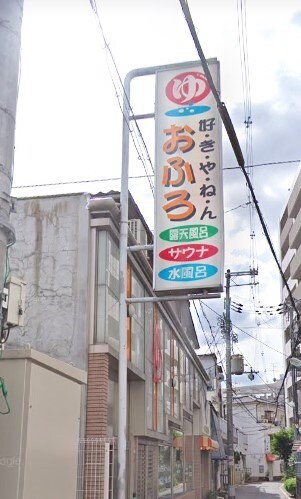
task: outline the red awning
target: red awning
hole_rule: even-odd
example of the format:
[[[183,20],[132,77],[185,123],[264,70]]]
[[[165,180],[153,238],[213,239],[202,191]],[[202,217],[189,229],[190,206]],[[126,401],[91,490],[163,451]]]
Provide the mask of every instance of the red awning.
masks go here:
[[[209,451],[217,450],[219,449],[219,445],[218,442],[205,435],[201,435],[200,438],[200,450],[204,450]]]
[[[277,456],[269,453],[267,453],[266,456],[266,461],[269,462],[275,462],[273,461],[277,460]]]

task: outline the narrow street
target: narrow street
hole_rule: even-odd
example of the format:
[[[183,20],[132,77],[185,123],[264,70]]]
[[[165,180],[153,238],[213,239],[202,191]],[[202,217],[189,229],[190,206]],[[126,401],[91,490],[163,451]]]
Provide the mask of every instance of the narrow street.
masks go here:
[[[236,490],[236,499],[247,499],[251,498],[262,499],[280,499],[286,497],[280,492],[281,482],[262,482],[258,483],[254,483],[237,487]]]

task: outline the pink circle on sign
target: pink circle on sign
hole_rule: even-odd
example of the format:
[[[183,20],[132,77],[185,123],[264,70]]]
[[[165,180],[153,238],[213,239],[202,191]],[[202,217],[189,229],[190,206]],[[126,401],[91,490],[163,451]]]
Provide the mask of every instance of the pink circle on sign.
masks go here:
[[[208,95],[210,91],[210,87],[205,75],[199,72],[192,72],[188,72],[182,73],[172,78],[169,82],[166,87],[166,95],[169,100],[177,104],[183,105],[186,104],[194,104],[204,99]]]

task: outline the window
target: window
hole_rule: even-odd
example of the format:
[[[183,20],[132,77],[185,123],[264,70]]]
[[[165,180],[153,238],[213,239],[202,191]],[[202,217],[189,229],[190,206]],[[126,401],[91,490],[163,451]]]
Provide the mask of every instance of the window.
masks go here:
[[[184,484],[183,477],[184,466],[183,437],[183,432],[178,431],[174,430],[173,433],[173,450],[172,457],[173,479],[173,496],[182,493],[184,490]]]
[[[161,383],[157,383],[156,385],[157,401],[157,431],[163,433],[164,429],[163,420],[163,405],[164,407],[163,400],[163,380]]]
[[[159,449],[159,497],[164,497],[169,496],[170,498],[171,492],[171,446],[160,446]]]
[[[131,359],[132,363],[142,371],[144,371],[144,303],[135,303],[135,313],[131,320]],[[144,287],[140,282],[135,272],[132,272],[131,291],[132,297],[144,297]]]
[[[264,465],[259,465],[259,473],[262,474],[264,473]]]
[[[195,372],[195,377],[196,375],[195,384],[196,395],[195,399],[199,404],[200,402],[200,390],[201,382],[199,374],[196,370]]]
[[[265,410],[264,416],[264,420],[265,419],[270,423],[274,422],[273,421],[273,417],[274,413],[273,415],[272,411],[268,410]]]
[[[155,394],[154,397],[156,400],[155,421],[155,429],[163,434],[164,428],[164,397],[163,399],[164,393],[164,365],[163,366],[162,381],[159,383],[154,383],[155,387],[154,390]],[[163,355],[162,362],[164,364],[164,356],[162,351],[164,343],[163,326],[163,322],[162,318],[159,313],[157,307],[154,309],[157,317],[158,322],[159,342],[158,346],[161,352],[161,355]]]
[[[186,394],[186,399],[185,404],[187,409],[191,409],[191,393],[190,374],[190,362],[188,358],[186,358],[186,369],[185,376]]]
[[[182,493],[193,489],[194,448],[193,439],[193,423],[184,418],[184,432],[176,429],[171,430],[172,446],[163,445],[159,447],[159,497],[176,497]]]
[[[118,436],[118,402],[119,404],[118,397],[118,376],[116,371],[110,372],[110,377],[108,383],[108,437]]]
[[[195,391],[196,385],[195,380],[196,372],[194,367],[191,363],[191,371],[190,369],[191,375],[190,379],[191,387],[191,395],[193,400],[197,399],[196,398],[196,389]]]
[[[179,351],[177,339],[173,338],[172,343],[172,377],[173,381],[172,386],[172,415],[177,418],[179,418],[179,389],[180,385],[179,372]]]
[[[183,351],[181,347],[179,350],[179,377],[180,397],[180,403],[185,406],[185,396],[186,398],[185,389],[186,386],[185,381],[185,374],[186,370],[185,363],[185,356]]]
[[[106,231],[98,231],[98,238],[97,281],[97,289],[96,334],[97,342],[102,343],[107,342],[111,344],[117,351],[119,347],[119,259],[119,250],[117,245]]]
[[[164,386],[165,408],[167,414],[171,414],[171,375],[171,333],[170,329],[164,321],[164,380]]]
[[[192,424],[193,423],[184,418],[184,451],[185,471],[184,476],[185,474],[185,491],[193,489],[193,461],[194,463],[193,456],[193,434],[192,430],[193,428]]]

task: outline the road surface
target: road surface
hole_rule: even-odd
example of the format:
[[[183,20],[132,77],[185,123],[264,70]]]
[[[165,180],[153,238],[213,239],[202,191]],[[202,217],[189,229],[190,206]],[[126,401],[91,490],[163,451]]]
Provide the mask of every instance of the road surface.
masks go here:
[[[285,496],[281,494],[280,489],[282,482],[261,482],[259,483],[254,483],[241,486],[235,488],[236,490],[236,499],[281,499],[285,497]]]

